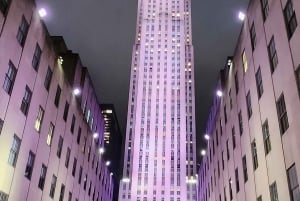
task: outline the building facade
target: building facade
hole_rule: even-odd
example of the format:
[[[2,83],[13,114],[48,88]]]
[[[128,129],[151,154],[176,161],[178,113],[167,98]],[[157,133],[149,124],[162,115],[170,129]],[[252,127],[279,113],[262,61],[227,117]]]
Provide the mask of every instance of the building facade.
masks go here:
[[[137,21],[135,43],[133,49],[127,121],[123,173],[123,177],[119,192],[119,201],[164,201],[196,200],[196,150],[195,127],[194,68],[191,23],[191,0],[138,0]]]
[[[82,66],[79,56],[68,50],[62,38],[49,36],[48,32],[38,14],[34,0],[14,0],[10,1],[0,1],[0,31],[0,81],[1,85],[0,92],[0,200],[6,201],[65,200],[82,200],[112,201],[113,185],[111,175],[99,151],[103,144],[104,122],[95,92],[86,68]]]
[[[123,155],[121,151],[123,150],[123,144],[122,139],[123,139],[119,125],[116,112],[113,104],[100,104],[100,106],[104,120],[104,148],[105,150],[103,154],[104,159],[110,161],[109,170],[114,173],[113,174],[114,187],[113,198],[114,201],[118,201],[119,183],[122,178],[121,176],[122,170],[123,159]]]
[[[300,171],[299,148],[300,138],[298,133],[300,128],[299,101],[300,73],[300,30],[297,24],[300,20],[300,1],[294,0],[251,0],[247,11],[246,16],[233,57],[228,59],[225,67],[221,73],[218,88],[223,91],[223,96],[215,98],[207,124],[207,134],[211,135],[207,143],[206,154],[203,158],[199,172],[199,201],[228,201],[232,200],[239,201],[256,201],[300,200],[299,179]]]

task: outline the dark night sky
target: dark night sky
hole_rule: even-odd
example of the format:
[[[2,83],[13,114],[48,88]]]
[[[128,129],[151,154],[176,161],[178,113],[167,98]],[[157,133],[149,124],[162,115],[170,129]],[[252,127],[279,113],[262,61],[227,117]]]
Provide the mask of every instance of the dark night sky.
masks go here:
[[[87,66],[91,75],[100,103],[113,103],[116,109],[121,129],[125,136],[125,133],[130,72],[132,47],[134,43],[136,19],[137,0],[37,0],[38,7],[44,6],[48,12],[47,16],[44,20],[51,35],[63,35],[69,49],[80,54],[83,65]],[[239,10],[247,10],[247,5],[249,0],[192,0],[192,18],[193,40],[195,60],[196,107],[197,131],[198,144],[202,145],[202,138],[206,123],[219,71],[224,65],[227,56],[232,55],[242,24],[237,17]]]

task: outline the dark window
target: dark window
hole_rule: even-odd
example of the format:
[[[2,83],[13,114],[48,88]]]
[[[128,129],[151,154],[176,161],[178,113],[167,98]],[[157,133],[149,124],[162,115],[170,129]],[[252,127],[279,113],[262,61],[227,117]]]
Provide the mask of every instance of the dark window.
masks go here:
[[[254,50],[256,46],[256,34],[254,22],[253,22],[251,26],[250,31],[251,44],[252,50]]]
[[[235,171],[236,187],[236,192],[239,192],[240,189],[239,180],[238,168],[236,168]]]
[[[298,92],[300,95],[300,64],[295,72],[296,79],[298,88]]]
[[[58,146],[57,151],[57,155],[59,159],[61,156],[63,144],[63,140],[62,136],[59,136]]]
[[[239,86],[238,75],[236,71],[234,78],[235,80],[235,84],[236,94],[238,94],[239,90]]]
[[[300,199],[300,193],[298,180],[297,173],[296,169],[295,164],[293,165],[287,170],[289,186],[290,196],[291,194],[292,201],[299,201]]]
[[[226,104],[224,107],[224,115],[225,123],[227,123],[227,117],[226,108]]]
[[[14,167],[15,167],[17,160],[19,152],[21,142],[20,138],[16,135],[14,135],[13,142],[11,147],[9,156],[8,161],[8,163]]]
[[[289,39],[291,38],[297,27],[297,21],[295,11],[293,7],[292,1],[290,0],[288,0],[284,9],[285,23],[286,23],[287,31]]]
[[[8,7],[9,9],[10,0],[0,0],[0,10],[5,17],[7,15]]]
[[[71,201],[72,199],[72,194],[73,193],[69,192],[68,201]]]
[[[275,45],[274,36],[273,36],[270,41],[268,47],[268,53],[270,62],[271,72],[273,73],[276,67],[277,67],[278,61],[277,53]]]
[[[43,164],[42,165],[39,181],[38,186],[42,191],[44,188],[45,180],[47,171],[47,167]]]
[[[250,91],[249,90],[246,96],[247,111],[248,117],[249,119],[252,115],[252,112],[251,99]]]
[[[257,199],[257,201],[262,201],[262,196],[260,195]]]
[[[233,106],[232,99],[231,90],[230,88],[229,94],[230,108],[231,110]]]
[[[57,87],[54,103],[57,108],[59,106],[59,102],[61,93],[61,89],[59,85]]]
[[[233,198],[232,185],[232,181],[230,177],[229,182],[229,188],[230,200],[234,199]]]
[[[236,128],[232,127],[232,139],[233,149],[237,148],[236,147],[236,142],[235,129]]]
[[[245,182],[247,182],[248,179],[247,166],[246,156],[244,155],[242,158],[243,173],[244,181]]]
[[[48,67],[44,83],[44,86],[47,91],[49,90],[52,78],[53,73],[50,67]]]
[[[217,147],[219,144],[219,137],[218,130],[216,130],[216,141]]]
[[[226,190],[225,186],[224,189],[224,201],[227,201]]]
[[[224,151],[222,151],[222,168],[224,171]]]
[[[271,184],[270,187],[270,193],[271,201],[279,201],[278,195],[276,182],[275,182]]]
[[[73,113],[71,124],[70,130],[73,135],[74,132],[75,123],[76,119],[74,114]]]
[[[20,26],[19,25],[17,36],[16,36],[19,43],[22,47],[24,46],[26,39],[29,27],[29,25],[24,16],[22,16],[22,18]]]
[[[223,133],[222,124],[222,120],[220,118],[219,122],[220,126],[220,131],[221,137]]]
[[[243,131],[243,125],[242,114],[240,110],[238,114],[239,127],[240,135],[242,135]]]
[[[277,107],[278,118],[279,120],[280,130],[281,134],[285,134],[284,133],[289,127],[288,117],[287,114],[285,102],[284,95],[282,94],[279,98],[276,103]]]
[[[262,126],[263,137],[264,145],[265,153],[266,155],[270,152],[271,148],[270,136],[268,123],[267,119]]]
[[[71,152],[70,148],[67,148],[66,158],[65,163],[65,167],[68,168],[69,164],[70,156],[70,152]]]
[[[253,142],[251,144],[251,149],[253,162],[253,166],[254,170],[256,170],[258,166],[257,149],[256,142],[254,139]]]
[[[59,199],[59,201],[63,201],[64,197],[65,189],[65,185],[63,184],[62,183],[61,187]]]
[[[77,144],[80,144],[81,134],[81,127],[78,128],[77,140]]]
[[[82,176],[82,169],[83,171],[82,166],[80,166],[79,172],[78,183],[81,184]]]
[[[265,21],[268,15],[269,11],[269,7],[268,0],[261,0],[261,6],[262,10],[263,20]]]
[[[26,166],[25,171],[25,177],[27,177],[30,181],[31,179],[32,173],[34,165],[35,158],[35,154],[31,151],[30,150],[29,155]]]
[[[263,92],[263,86],[261,72],[260,66],[259,69],[257,71],[255,75],[256,79],[256,83],[258,98],[260,98],[262,96]]]
[[[52,198],[54,197],[56,187],[57,179],[57,178],[54,174],[52,177],[51,183],[49,196]]]
[[[69,103],[66,101],[63,115],[63,120],[66,121],[68,116],[69,107]]]
[[[4,122],[5,121],[0,118],[0,134],[1,134]]]
[[[4,81],[3,86],[3,88],[10,96],[14,85],[14,84],[17,72],[17,70],[11,61],[9,61],[8,68],[7,72],[6,72]]]
[[[231,159],[230,158],[230,154],[229,145],[229,140],[227,140],[226,143],[227,156],[227,160]]]
[[[24,115],[27,115],[29,108],[31,100],[32,94],[32,93],[28,86],[26,86],[24,95],[22,100],[21,107],[22,108],[20,108]]]
[[[39,65],[42,52],[41,49],[37,43],[36,46],[33,57],[32,62],[32,66],[35,70],[36,72],[38,69]]]
[[[91,193],[92,182],[90,181],[89,189],[88,192],[89,197]]]
[[[77,163],[77,159],[75,158],[74,158],[72,172],[72,176],[75,176]]]

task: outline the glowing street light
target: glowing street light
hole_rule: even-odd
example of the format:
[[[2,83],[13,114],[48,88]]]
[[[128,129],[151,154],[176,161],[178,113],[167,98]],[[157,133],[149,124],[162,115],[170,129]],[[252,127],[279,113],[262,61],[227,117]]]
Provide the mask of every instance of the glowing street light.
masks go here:
[[[108,160],[105,164],[107,165],[105,166],[108,166],[112,163],[109,161]]]
[[[44,8],[40,8],[38,11],[39,16],[42,18],[46,16],[47,14],[46,10]]]
[[[244,12],[240,11],[238,15],[238,17],[240,21],[244,21],[246,16]]]
[[[95,132],[93,135],[94,140],[95,139],[99,137],[99,134]]]
[[[221,90],[217,90],[216,94],[217,94],[218,97],[222,97],[223,96],[223,92]]]
[[[206,140],[209,140],[210,138],[211,137],[207,134],[205,134],[204,137]]]
[[[206,150],[202,149],[204,150],[201,150],[201,155],[204,156],[206,155]]]
[[[81,92],[79,88],[75,88],[73,91],[73,94],[76,96],[80,95]]]
[[[99,147],[99,153],[102,154],[106,151],[105,150],[102,146],[100,149]]]

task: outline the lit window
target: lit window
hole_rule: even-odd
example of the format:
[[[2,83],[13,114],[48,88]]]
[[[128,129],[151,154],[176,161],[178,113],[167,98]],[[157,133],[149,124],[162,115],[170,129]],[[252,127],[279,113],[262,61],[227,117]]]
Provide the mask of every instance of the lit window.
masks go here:
[[[246,73],[248,69],[247,57],[246,56],[245,49],[242,54],[242,58],[243,66],[244,73]]]
[[[46,140],[47,145],[51,146],[53,137],[54,130],[54,126],[52,122],[50,122],[50,124],[47,137],[47,142]]]

